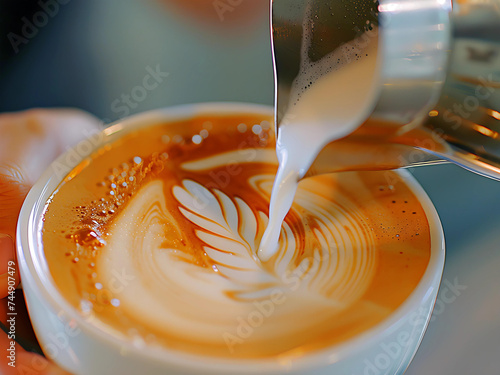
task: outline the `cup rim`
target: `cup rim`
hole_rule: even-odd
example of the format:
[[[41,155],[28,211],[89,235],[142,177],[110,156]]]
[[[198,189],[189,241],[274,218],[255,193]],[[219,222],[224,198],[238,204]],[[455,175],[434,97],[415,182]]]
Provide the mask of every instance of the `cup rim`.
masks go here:
[[[82,332],[93,339],[113,347],[118,351],[124,348],[129,352],[166,368],[170,365],[192,370],[205,371],[226,371],[234,373],[255,373],[255,371],[267,371],[275,373],[330,365],[356,353],[383,339],[405,322],[410,312],[429,298],[439,287],[444,267],[445,250],[443,229],[437,212],[429,197],[411,174],[405,170],[397,171],[422,205],[429,224],[431,240],[431,255],[425,272],[417,286],[406,300],[396,310],[380,323],[340,344],[333,345],[308,353],[302,357],[292,358],[286,363],[281,357],[254,359],[235,359],[204,356],[162,347],[137,347],[130,342],[102,330],[98,325],[88,322],[62,295],[53,281],[43,254],[39,233],[39,222],[48,199],[65,176],[56,176],[55,166],[65,165],[71,170],[85,158],[68,160],[68,154],[79,146],[75,145],[53,162],[34,185],[26,197],[19,216],[17,227],[17,257],[25,288],[34,289],[43,300],[55,311],[64,312],[69,319],[77,323]],[[201,114],[217,114],[221,115],[242,114],[257,114],[272,115],[273,108],[266,105],[231,102],[211,102],[181,105],[140,113],[115,122],[101,132],[105,136],[92,148],[91,152],[128,131],[145,126],[149,126],[158,121],[167,122],[195,117]],[[33,310],[29,314],[37,314]]]

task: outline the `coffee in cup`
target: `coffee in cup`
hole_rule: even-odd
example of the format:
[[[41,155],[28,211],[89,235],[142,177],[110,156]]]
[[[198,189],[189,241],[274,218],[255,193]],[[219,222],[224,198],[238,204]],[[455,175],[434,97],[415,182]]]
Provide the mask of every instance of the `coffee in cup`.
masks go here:
[[[282,226],[278,251],[267,261],[262,262],[257,256],[261,238],[268,223],[269,201],[277,166],[272,120],[269,116],[243,113],[236,114],[203,114],[176,121],[155,122],[131,131],[99,148],[72,170],[55,191],[46,206],[41,227],[43,250],[52,279],[64,298],[91,324],[139,347],[146,345],[199,355],[222,358],[293,358],[346,342],[376,326],[396,311],[417,287],[428,266],[431,252],[430,228],[423,206],[401,176],[395,172],[351,172],[311,177],[300,182],[293,205]]]

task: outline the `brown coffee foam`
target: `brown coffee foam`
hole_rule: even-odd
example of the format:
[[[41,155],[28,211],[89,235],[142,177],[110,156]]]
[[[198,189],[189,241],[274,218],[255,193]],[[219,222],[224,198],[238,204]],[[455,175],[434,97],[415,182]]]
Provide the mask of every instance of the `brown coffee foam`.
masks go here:
[[[274,174],[277,166],[261,163],[233,164],[202,172],[185,171],[180,168],[182,163],[231,150],[239,150],[250,158],[254,148],[274,148],[274,140],[270,134],[267,140],[252,133],[251,126],[269,118],[241,115],[237,116],[205,116],[172,124],[158,124],[129,134],[100,150],[73,172],[61,185],[53,196],[47,208],[43,228],[43,246],[51,274],[62,295],[79,310],[82,300],[93,302],[92,311],[98,319],[128,337],[136,335],[164,346],[186,351],[215,356],[258,357],[304,352],[341,342],[375,325],[400,306],[419,282],[427,266],[430,255],[430,234],[424,211],[417,199],[395,172],[344,173],[314,177],[304,180],[301,185],[314,187],[315,193],[335,202],[337,196],[343,195],[362,210],[353,214],[371,234],[375,248],[375,272],[361,298],[346,310],[332,316],[325,315],[323,322],[316,321],[301,332],[294,331],[261,343],[258,338],[238,346],[236,352],[229,353],[226,346],[215,343],[210,345],[163,332],[156,332],[154,326],[137,320],[121,308],[112,305],[113,293],[107,289],[97,289],[99,274],[95,266],[113,223],[127,203],[141,187],[157,179],[163,180],[165,197],[169,197],[173,188],[186,179],[192,179],[209,188],[222,190],[231,199],[240,198],[249,203],[253,212],[268,212],[269,200],[251,189],[247,179],[257,174]],[[207,269],[217,266],[203,251],[204,243],[196,237],[196,227],[182,216],[174,199],[166,199],[167,210],[172,219],[171,235],[166,240],[166,246],[180,249],[179,261],[188,262]],[[287,224],[301,236],[295,263],[312,254],[303,233],[308,224],[315,227],[314,220],[296,208],[286,218]],[[136,164],[135,182],[126,188],[118,188],[131,173],[121,174],[134,168],[134,157],[141,157],[140,169]],[[190,137],[208,129],[209,135],[199,145],[192,142]],[[241,123],[247,124],[247,131],[240,133],[237,126]],[[259,237],[265,228],[259,227]],[[330,187],[317,190],[319,185]],[[170,141],[165,144],[166,134]]]

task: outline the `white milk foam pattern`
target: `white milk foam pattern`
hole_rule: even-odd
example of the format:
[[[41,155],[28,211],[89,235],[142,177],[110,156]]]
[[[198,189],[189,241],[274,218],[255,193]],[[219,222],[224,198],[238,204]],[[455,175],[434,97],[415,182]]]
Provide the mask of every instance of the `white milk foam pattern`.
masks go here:
[[[276,343],[276,350],[282,345],[300,344],[306,335],[322,334],[326,326],[318,323],[322,321],[337,325],[345,324],[344,320],[330,318],[358,301],[369,286],[376,267],[376,259],[373,233],[360,215],[362,211],[349,197],[337,192],[332,202],[332,182],[328,177],[317,182],[304,181],[297,192],[294,207],[314,217],[314,229],[307,235],[314,236],[312,256],[305,257],[297,252],[297,244],[304,241],[303,234],[293,232],[288,224],[284,223],[276,256],[272,262],[261,263],[256,256],[261,232],[269,220],[264,212],[253,212],[248,203],[239,198],[232,199],[220,190],[206,188],[192,180],[183,180],[182,185],[174,187],[172,193],[183,216],[193,224],[195,234],[204,244],[204,250],[216,265],[211,269],[194,264],[189,260],[190,255],[174,248],[164,248],[164,232],[175,233],[177,223],[166,207],[164,185],[161,180],[155,180],[142,187],[121,213],[110,229],[109,240],[98,261],[97,268],[105,287],[113,283],[113,270],[121,270],[132,282],[125,288],[116,292],[121,308],[129,316],[171,337],[186,338],[208,344],[227,346],[231,350],[238,344]],[[270,197],[273,175],[255,175],[249,180],[251,188],[264,197]],[[258,328],[259,321],[252,320],[264,316],[266,329],[255,329],[252,335],[244,336],[237,328],[239,320],[248,319]],[[212,158],[209,162],[210,167],[223,166],[228,159],[238,162],[242,156],[237,151],[222,159]],[[359,314],[385,314],[387,309],[362,301],[364,307]],[[256,157],[263,162],[276,164],[275,155],[264,150]],[[207,159],[184,165],[191,171],[207,168]],[[362,181],[353,185],[363,188]]]

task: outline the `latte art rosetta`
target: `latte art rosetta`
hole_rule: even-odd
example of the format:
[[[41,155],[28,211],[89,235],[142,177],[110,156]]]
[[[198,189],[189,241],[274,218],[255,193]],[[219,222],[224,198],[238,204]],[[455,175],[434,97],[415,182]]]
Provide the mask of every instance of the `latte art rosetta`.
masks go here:
[[[391,186],[380,173],[350,173],[315,177],[301,181],[291,210],[282,226],[278,250],[268,261],[262,262],[256,254],[268,222],[268,206],[277,165],[272,139],[265,132],[246,131],[256,119],[247,119],[249,126],[241,127],[241,119],[210,118],[211,132],[199,146],[186,141],[165,143],[165,134],[173,140],[173,131],[209,133],[197,130],[198,122],[152,128],[125,138],[105,152],[97,153],[95,161],[82,168],[59,188],[48,207],[43,233],[44,247],[53,278],[67,299],[98,326],[130,339],[138,345],[157,345],[204,355],[256,358],[277,355],[296,355],[346,340],[380,322],[400,305],[417,284],[427,265],[429,254],[429,234],[422,208],[401,180],[391,172]],[[112,173],[105,183],[99,179],[107,168]],[[62,224],[73,214],[71,228]],[[387,294],[388,287],[397,282],[399,287]],[[76,207],[76,215],[66,207]],[[122,165],[119,159],[132,161]]]
[[[271,264],[264,266],[256,257],[260,233],[267,225],[267,215],[263,212],[254,212],[246,202],[239,198],[233,200],[219,190],[210,191],[195,181],[183,180],[182,185],[173,187],[173,194],[184,217],[192,223],[196,235],[203,243],[203,250],[213,263],[212,269],[193,264],[189,252],[164,245],[165,233],[174,231],[181,238],[180,228],[166,210],[163,184],[160,180],[152,182],[141,189],[113,225],[108,244],[103,251],[98,265],[104,287],[114,278],[106,265],[112,264],[122,269],[136,281],[117,295],[125,310],[134,317],[169,335],[176,335],[215,345],[231,344],[231,334],[236,335],[235,323],[239,317],[245,317],[252,313],[259,302],[270,301],[277,292],[281,302],[273,306],[273,314],[266,318],[267,329],[255,330],[254,334],[247,338],[247,342],[269,342],[284,336],[301,340],[301,332],[318,330],[318,334],[325,328],[317,323],[317,319],[325,319],[349,306],[363,294],[371,279],[375,265],[373,239],[368,229],[356,214],[356,207],[349,210],[328,201],[315,192],[330,188],[313,184],[299,190],[297,204],[313,218],[309,225],[315,227],[314,231],[293,230],[285,222],[279,252]],[[273,175],[253,177],[254,188],[265,191],[267,200]],[[308,243],[312,250],[310,257],[300,258],[301,243]],[[297,320],[296,312],[304,304],[308,305],[301,320]],[[363,313],[369,314],[378,313],[377,308],[367,306]]]

